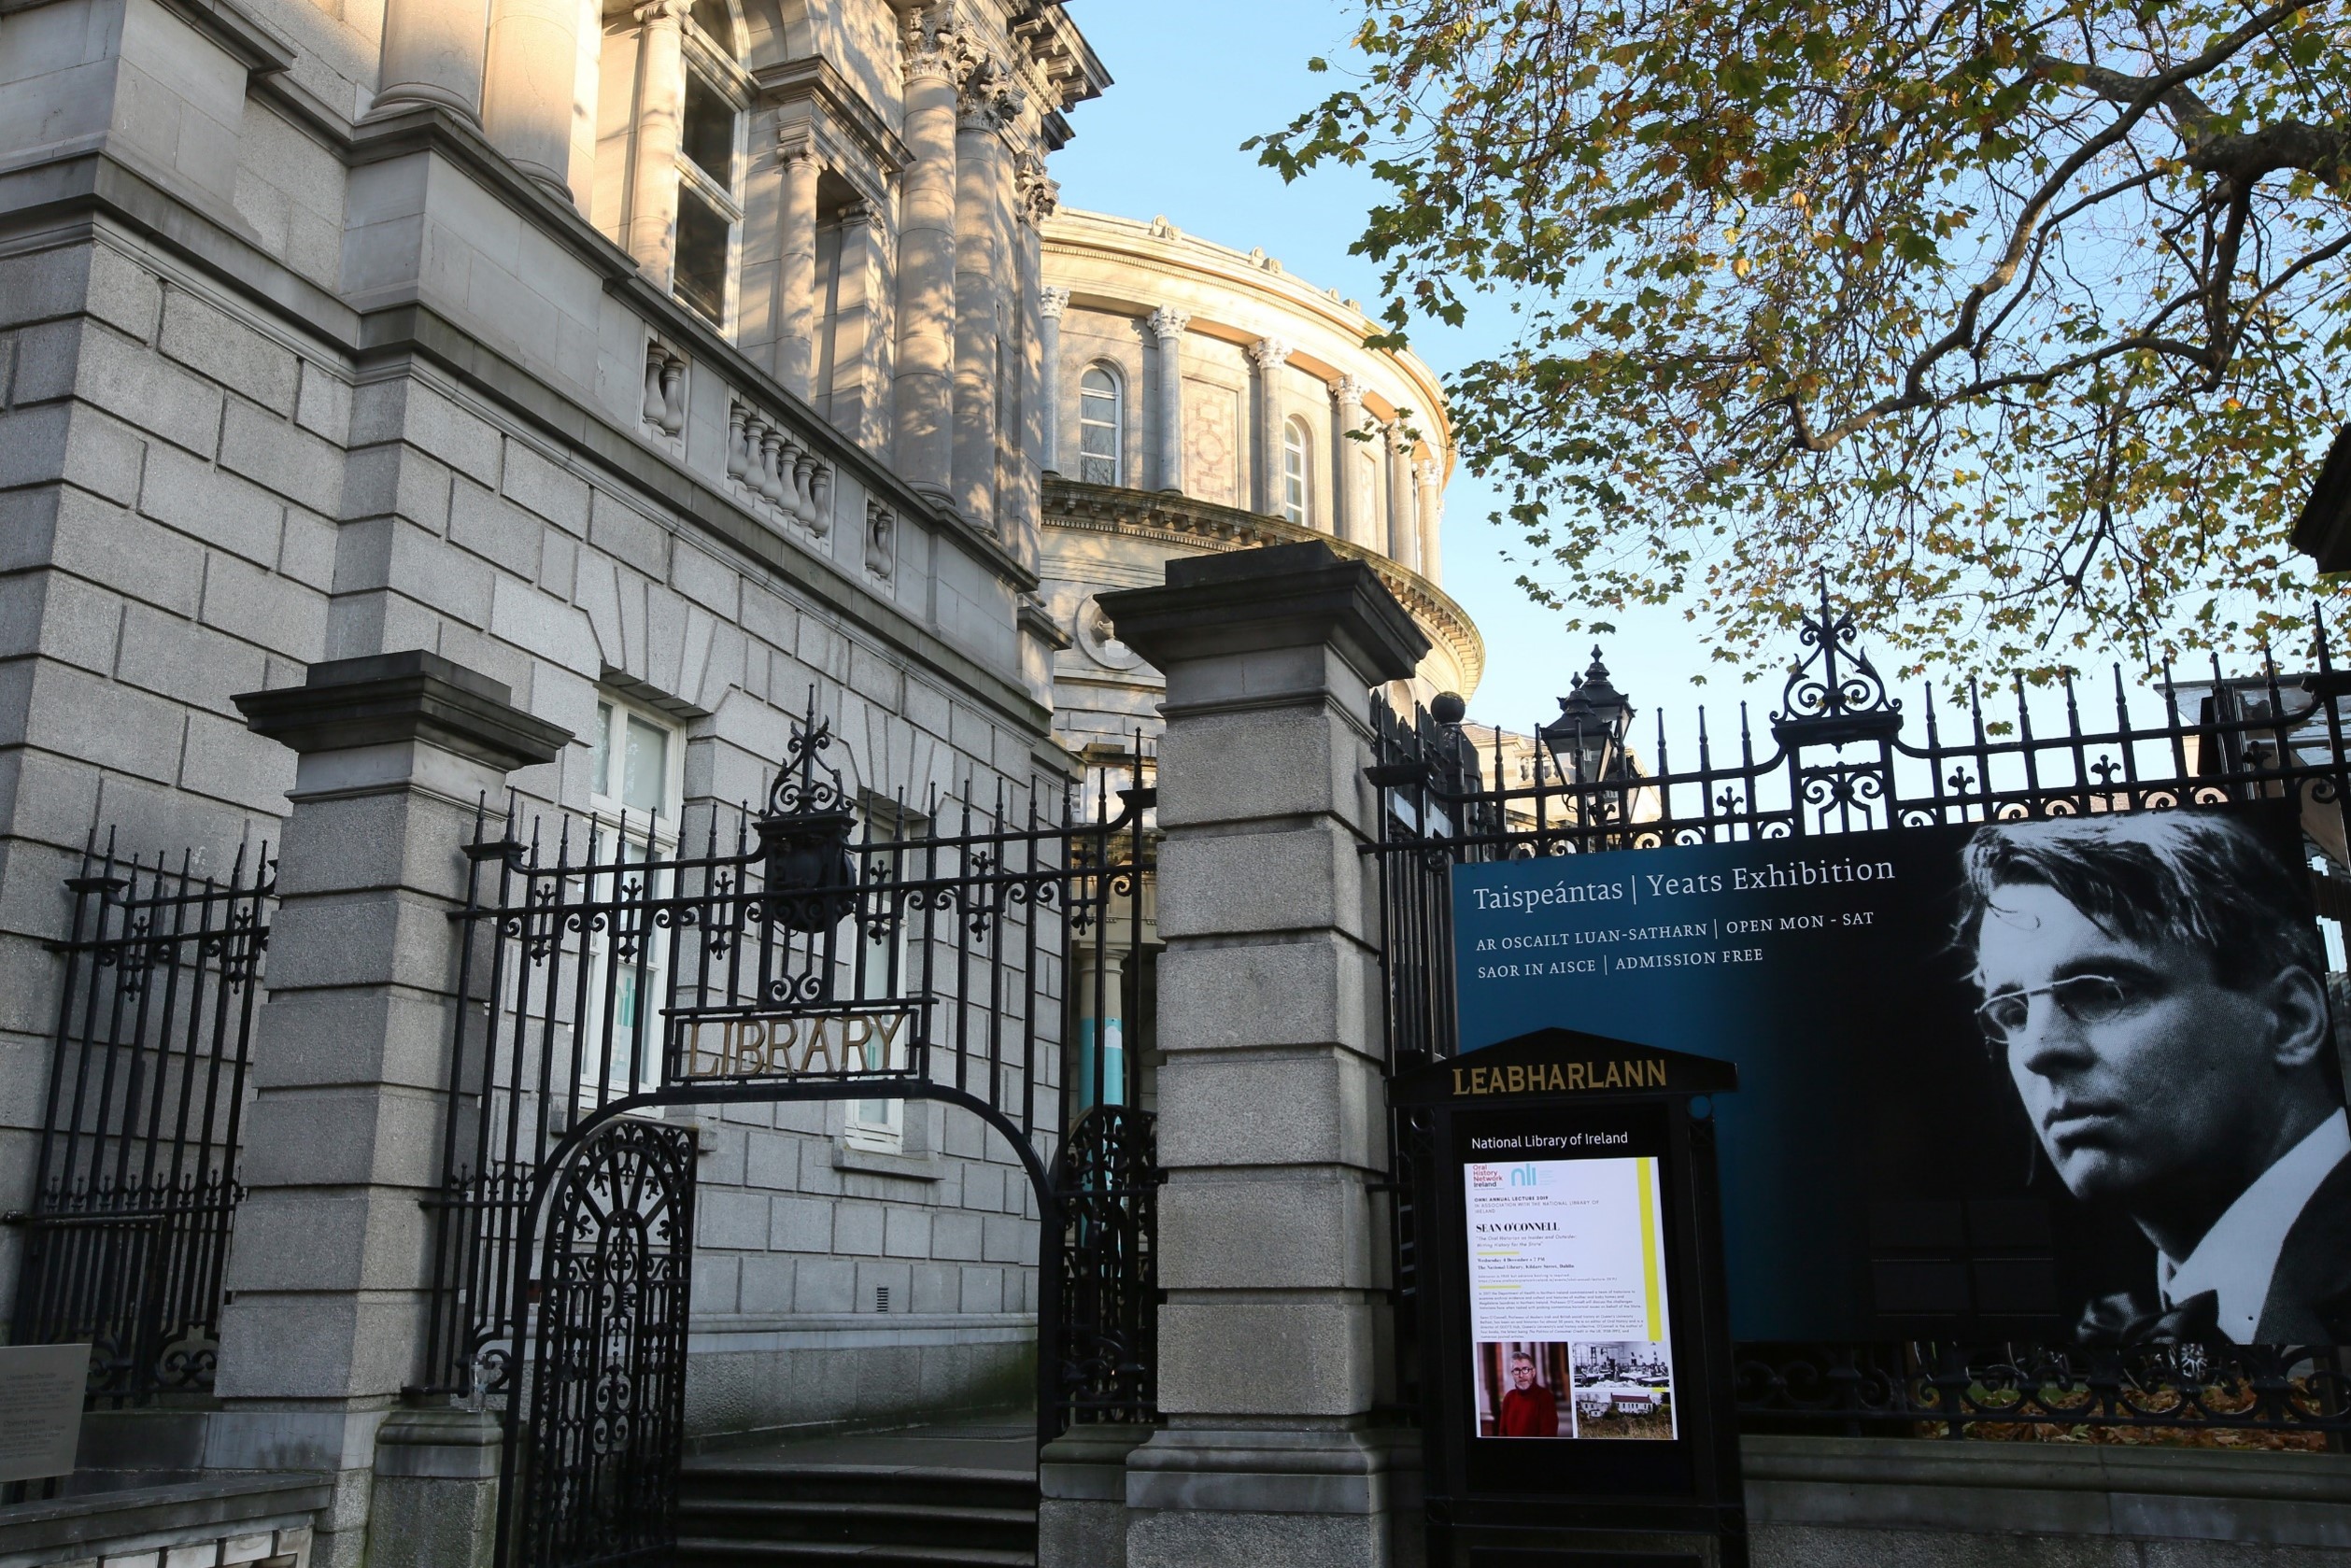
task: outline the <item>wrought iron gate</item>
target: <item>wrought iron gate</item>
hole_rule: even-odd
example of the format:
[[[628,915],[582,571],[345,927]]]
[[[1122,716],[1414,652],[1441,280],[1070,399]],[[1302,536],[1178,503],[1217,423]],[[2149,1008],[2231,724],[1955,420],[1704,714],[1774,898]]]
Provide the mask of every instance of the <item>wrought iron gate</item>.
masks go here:
[[[1105,1104],[1087,1110],[1070,1131],[1055,1166],[1055,1183],[1062,1209],[1063,1254],[1057,1348],[1063,1425],[1089,1422],[1147,1423],[1155,1419],[1155,1337],[1159,1293],[1155,1265],[1156,1194],[1164,1177],[1156,1163],[1154,1117],[1129,1107]]]
[[[1628,706],[1597,659],[1531,742],[1508,746],[1497,731],[1485,756],[1466,738],[1457,698],[1443,712],[1399,714],[1373,697],[1377,756],[1367,775],[1385,795],[1379,868],[1390,1071],[1456,1052],[1450,869],[1466,862],[2182,806],[2274,797],[2301,801],[2305,829],[2345,855],[2344,804],[2351,796],[2351,671],[2336,671],[2322,632],[2309,673],[2288,678],[2266,657],[2257,676],[2187,680],[2163,668],[2160,715],[2135,714],[2120,670],[2113,675],[2111,722],[2087,716],[2089,695],[2064,684],[2062,727],[2036,733],[2026,692],[1976,693],[1947,721],[1929,687],[1918,711],[1905,711],[1862,650],[1854,618],[1834,609],[1824,591],[1819,613],[1800,629],[1805,651],[1760,739],[1742,702],[1735,735],[1715,739],[1698,713],[1695,767],[1676,768],[1661,715],[1649,756],[1632,755]],[[2304,1435],[2351,1434],[2351,1385],[2333,1360],[2290,1347],[2109,1349],[2011,1344],[1739,1346],[1741,1418],[1763,1430],[1966,1434],[1978,1421],[2047,1426],[2241,1428]],[[1423,1130],[1405,1119],[1393,1129],[1391,1237],[1402,1384],[1414,1385],[1419,1236],[1407,1195]],[[2351,883],[2320,876],[2316,904],[2338,922],[2351,911]]]
[[[689,1314],[696,1151],[693,1129],[626,1118],[605,1124],[585,1143],[552,1194],[542,1261],[531,1375],[527,1502],[517,1512],[525,1563],[664,1563],[674,1542],[677,1474],[684,1440],[686,1346]]]
[[[89,1396],[93,1405],[128,1405],[210,1390],[214,1377],[223,1267],[241,1188],[236,1172],[252,1024],[259,1001],[276,869],[266,851],[238,855],[225,877],[201,872],[191,853],[177,868],[118,857],[108,846],[86,852],[81,872],[66,882],[73,904],[43,1119],[31,1211],[20,1216],[26,1241],[12,1331],[15,1343],[92,1342]]]
[[[1055,798],[1012,787],[915,800],[852,798],[823,758],[832,737],[811,709],[760,811],[701,803],[674,838],[657,822],[481,817],[474,837],[451,1065],[427,1361],[430,1391],[503,1404],[508,1423],[505,1561],[563,1568],[665,1549],[673,1514],[691,1245],[692,1129],[663,1118],[667,1108],[807,1100],[942,1101],[984,1119],[1011,1143],[1040,1199],[1040,1435],[1076,1420],[1149,1418],[1152,1284],[1152,1143],[1131,1059],[1079,1021],[1109,1017],[1112,983],[1139,992],[1154,799],[1140,746]],[[1050,1178],[1057,1134],[1083,1112],[1073,1079],[1111,1087],[1063,1156],[1064,1184]],[[1087,1307],[1065,1344],[1066,1277]]]

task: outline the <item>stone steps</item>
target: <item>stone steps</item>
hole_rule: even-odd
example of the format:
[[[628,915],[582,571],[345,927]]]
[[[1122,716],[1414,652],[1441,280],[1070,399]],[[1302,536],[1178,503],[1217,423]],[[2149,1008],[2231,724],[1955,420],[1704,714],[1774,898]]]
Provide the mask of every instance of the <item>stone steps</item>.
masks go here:
[[[774,1454],[756,1462],[690,1461],[681,1476],[677,1561],[681,1568],[718,1568],[722,1564],[786,1563],[822,1568],[1032,1568],[1036,1556],[1038,1492],[1034,1476],[1018,1472],[830,1462],[790,1463]]]

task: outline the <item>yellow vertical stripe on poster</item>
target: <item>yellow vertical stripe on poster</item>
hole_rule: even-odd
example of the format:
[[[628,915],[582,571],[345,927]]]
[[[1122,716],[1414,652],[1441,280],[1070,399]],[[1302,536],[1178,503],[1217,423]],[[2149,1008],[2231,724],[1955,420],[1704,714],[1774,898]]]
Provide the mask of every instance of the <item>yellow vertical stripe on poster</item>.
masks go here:
[[[1639,1217],[1649,1342],[1657,1343],[1664,1339],[1655,1188],[1656,1159],[1650,1157],[1636,1159]]]

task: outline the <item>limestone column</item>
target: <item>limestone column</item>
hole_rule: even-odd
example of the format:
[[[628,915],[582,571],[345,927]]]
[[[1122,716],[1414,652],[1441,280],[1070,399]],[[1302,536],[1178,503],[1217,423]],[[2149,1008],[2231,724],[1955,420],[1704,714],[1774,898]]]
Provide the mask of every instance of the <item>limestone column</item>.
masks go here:
[[[1147,319],[1158,349],[1155,423],[1158,487],[1164,490],[1183,491],[1183,340],[1190,316],[1172,307],[1161,307]]]
[[[998,66],[991,61],[973,72],[964,89],[956,138],[956,173],[952,490],[954,504],[968,521],[989,531],[996,530],[998,417],[1003,369],[998,296],[1010,284],[1011,258],[998,249],[998,191],[1010,179],[1009,159],[1000,134],[1008,106]]]
[[[483,123],[488,137],[522,172],[567,204],[573,200],[569,173],[580,60],[578,0],[493,0],[489,24]]]
[[[995,443],[993,476],[998,533],[1018,558],[1025,558],[1037,533],[1035,447],[1029,425],[1034,407],[1035,344],[1033,303],[1041,284],[1041,252],[1021,208],[1030,183],[1025,171],[1030,160],[1016,145],[1023,116],[1006,121],[999,137],[1001,178],[996,188],[994,243],[999,262],[991,308],[999,333],[994,382]]]
[[[839,219],[841,253],[839,287],[830,326],[833,352],[828,415],[833,424],[872,455],[886,457],[891,431],[891,405],[885,311],[888,278],[885,232],[870,205],[860,200],[843,206]]]
[[[813,398],[815,325],[817,194],[821,165],[813,135],[803,124],[779,134],[777,154],[784,172],[774,368],[778,381],[796,394]]]
[[[1369,489],[1361,483],[1364,476],[1363,445],[1350,436],[1364,427],[1364,382],[1353,375],[1341,375],[1330,388],[1335,413],[1331,491],[1335,519],[1334,533],[1349,542],[1377,550],[1381,531],[1372,515]]]
[[[1400,420],[1391,423],[1386,430],[1387,478],[1386,552],[1396,563],[1413,571],[1418,569],[1418,524],[1414,510],[1411,441]]]
[[[905,64],[904,137],[912,161],[902,176],[897,271],[896,466],[913,487],[943,501],[951,496],[956,292],[957,58],[961,38],[952,28],[931,25],[934,12],[918,13],[910,30]]]
[[[251,728],[300,753],[281,854],[267,1000],[259,1016],[241,1207],[227,1269],[219,1374],[206,1462],[221,1469],[317,1470],[337,1476],[335,1514],[314,1563],[358,1564],[379,1427],[418,1376],[428,1307],[429,1217],[419,1201],[439,1189],[458,932],[447,912],[462,897],[476,801],[502,797],[511,770],[553,759],[571,735],[515,707],[505,685],[432,654],[413,650],[312,664],[304,685],[236,697]],[[407,1434],[395,1472],[474,1471],[469,1517],[483,1525],[483,1448],[494,1443],[478,1418],[467,1433]],[[477,1548],[390,1541],[381,1519],[366,1545],[372,1563],[466,1563]],[[427,1509],[419,1529],[455,1514]]]
[[[688,0],[651,0],[633,13],[641,25],[638,58],[640,82],[628,218],[625,226],[626,247],[650,282],[666,290],[673,280],[673,231],[679,195],[677,172],[686,82],[681,23]]]
[[[1165,586],[1102,595],[1120,637],[1167,676],[1160,754],[1158,910],[1162,995],[1185,998],[1160,1017],[1157,1126],[1167,1182],[1160,1200],[1158,1403],[1167,1425],[1127,1458],[1126,1568],[1257,1568],[1268,1563],[1389,1567],[1392,1446],[1370,1419],[1383,1383],[1383,1231],[1372,1190],[1385,1167],[1375,871],[1357,851],[1378,833],[1378,794],[1362,774],[1372,755],[1365,696],[1374,685],[1410,675],[1429,643],[1369,568],[1314,543],[1170,561]]]
[[[1253,345],[1246,352],[1255,371],[1257,386],[1257,417],[1253,456],[1253,501],[1256,512],[1276,517],[1282,514],[1282,475],[1284,427],[1281,391],[1282,373],[1291,351],[1289,345],[1270,336]]]
[[[389,0],[384,11],[377,91],[368,117],[376,118],[420,105],[442,106],[471,121],[480,120],[489,20],[488,0]]]
[[[1017,344],[1016,407],[999,437],[999,453],[1006,469],[1002,490],[1009,495],[1014,553],[1024,565],[1034,570],[1041,561],[1041,479],[1045,463],[1048,362],[1045,357],[1045,325],[1041,314],[1041,223],[1057,206],[1057,185],[1045,177],[1042,156],[1024,152],[1014,160],[1015,199],[1009,235],[1017,260],[1016,289],[1003,304]]]
[[[1433,459],[1423,459],[1414,468],[1418,483],[1415,499],[1418,520],[1419,570],[1430,582],[1441,584],[1441,560],[1440,533],[1442,503],[1438,464]]]
[[[1038,312],[1041,371],[1040,386],[1040,417],[1042,427],[1041,466],[1046,473],[1060,473],[1061,394],[1064,375],[1060,354],[1060,325],[1070,297],[1069,289],[1049,286],[1040,291]]]
[[[1098,1104],[1127,1104],[1123,1029],[1126,951],[1113,939],[1099,950],[1090,941],[1079,945],[1075,971],[1079,1021],[1076,1035],[1077,1060],[1072,1068],[1073,1116]]]

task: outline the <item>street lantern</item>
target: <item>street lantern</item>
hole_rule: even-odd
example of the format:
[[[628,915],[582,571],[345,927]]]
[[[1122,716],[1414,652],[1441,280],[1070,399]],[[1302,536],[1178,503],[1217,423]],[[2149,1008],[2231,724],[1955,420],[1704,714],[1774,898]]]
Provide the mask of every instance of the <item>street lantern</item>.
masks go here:
[[[1569,695],[1559,699],[1562,716],[1537,732],[1564,776],[1580,784],[1598,783],[1620,770],[1634,707],[1613,684],[1596,645],[1589,668],[1573,683]]]

